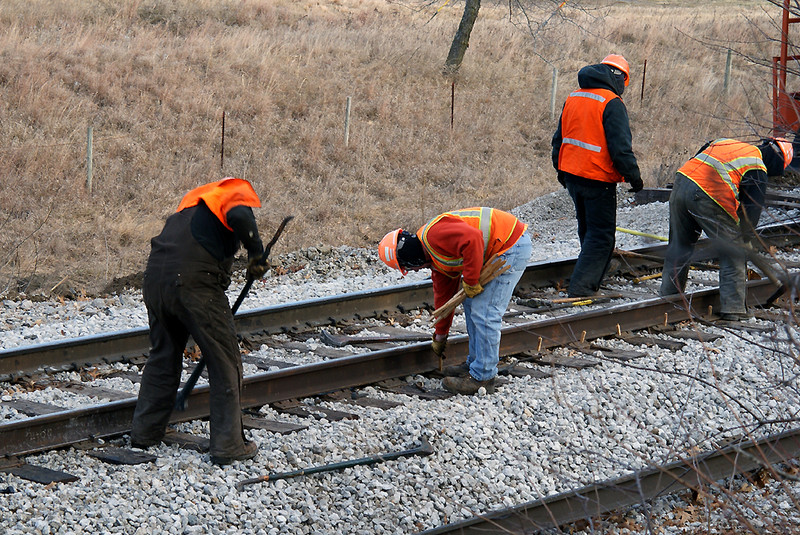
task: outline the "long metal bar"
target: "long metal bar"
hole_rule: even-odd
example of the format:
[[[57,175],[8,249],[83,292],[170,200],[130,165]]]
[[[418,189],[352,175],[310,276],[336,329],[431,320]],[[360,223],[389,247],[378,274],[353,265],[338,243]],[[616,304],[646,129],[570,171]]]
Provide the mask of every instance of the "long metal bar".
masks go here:
[[[339,320],[374,316],[399,309],[403,311],[433,305],[431,281],[425,281],[375,290],[368,290],[316,300],[310,300],[250,310],[236,315],[235,319],[237,332],[244,335],[255,332],[277,333],[335,324]],[[140,328],[131,330],[57,342],[53,342],[0,351],[0,380],[6,380],[33,373],[39,370],[67,370],[98,363],[123,361],[145,355],[149,348],[148,328]],[[518,285],[519,290],[527,290],[564,283],[571,274],[576,258],[530,263]],[[775,245],[798,243],[800,239],[799,225],[781,223],[758,229],[764,240]],[[699,261],[714,258],[716,253],[708,240],[699,240],[693,259]],[[663,258],[666,250],[665,244],[631,249],[635,253]],[[639,266],[652,263],[635,261]]]
[[[246,377],[243,382],[242,403],[243,407],[254,407],[278,401],[311,396],[438,369],[440,359],[430,348],[430,344],[425,342],[395,348],[279,370]],[[504,356],[542,347],[548,348],[583,339],[589,340],[614,334],[619,330],[636,330],[663,323],[683,321],[693,315],[702,315],[707,309],[718,305],[718,292],[715,288],[686,294],[686,300],[680,297],[654,299],[508,327],[502,330],[500,353]],[[28,454],[82,441],[90,438],[115,436],[128,432],[136,401],[132,398],[81,409],[71,410],[0,424],[0,456]],[[171,419],[173,423],[207,417],[209,413],[209,387],[205,385],[193,389],[184,412],[173,412]],[[748,303],[763,303],[777,288],[767,280],[748,282]],[[451,337],[448,343],[448,358],[455,362],[464,360],[468,352],[468,336]]]
[[[765,207],[793,205],[800,205],[800,195],[793,192],[773,189],[767,189],[765,197]],[[671,192],[671,188],[646,188],[635,194],[636,204],[645,204],[653,202],[668,202]]]
[[[651,500],[661,495],[674,493],[685,488],[698,490],[711,487],[714,482],[745,472],[800,456],[800,429],[794,429],[770,437],[729,446],[719,451],[680,459],[664,466],[653,466],[625,476],[487,514],[422,532],[421,535],[443,535],[447,534],[476,535],[523,533],[530,535],[585,519],[590,519],[615,510]]]

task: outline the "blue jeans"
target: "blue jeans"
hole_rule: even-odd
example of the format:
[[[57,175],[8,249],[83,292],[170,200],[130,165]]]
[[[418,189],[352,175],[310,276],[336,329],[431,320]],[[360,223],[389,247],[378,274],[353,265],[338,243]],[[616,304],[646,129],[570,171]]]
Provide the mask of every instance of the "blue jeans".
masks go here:
[[[471,377],[479,381],[484,381],[496,377],[501,335],[502,318],[508,306],[514,290],[530,259],[532,248],[530,237],[526,231],[511,248],[500,256],[511,268],[487,284],[482,292],[474,298],[467,298],[463,303],[469,340],[469,354],[467,361]]]

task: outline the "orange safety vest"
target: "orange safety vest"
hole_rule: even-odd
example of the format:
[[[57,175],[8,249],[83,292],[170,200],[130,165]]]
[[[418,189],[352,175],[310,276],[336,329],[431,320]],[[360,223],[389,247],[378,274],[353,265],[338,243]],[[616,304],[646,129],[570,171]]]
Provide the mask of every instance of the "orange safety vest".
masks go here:
[[[523,223],[511,214],[497,209],[482,207],[474,207],[444,213],[434,218],[417,231],[417,235],[424,244],[431,256],[432,262],[436,269],[444,273],[460,273],[463,269],[463,258],[458,258],[445,255],[435,250],[428,241],[428,234],[433,226],[444,218],[454,218],[460,220],[481,231],[483,236],[484,246],[484,261],[495,254],[500,255],[512,247],[527,228],[527,224]]]
[[[261,201],[250,183],[242,179],[229,177],[221,180],[204,185],[189,191],[183,198],[176,211],[179,212],[187,208],[195,206],[202,200],[227,229],[234,230],[228,225],[226,215],[229,210],[236,206],[261,207]]]
[[[723,138],[713,141],[707,148],[684,164],[677,172],[683,175],[696,184],[738,223],[739,191],[739,186],[745,173],[752,170],[763,170],[766,174],[766,168],[760,150],[754,146],[741,141]]]
[[[591,89],[582,89],[572,92],[565,102],[561,120],[562,143],[559,152],[558,169],[579,177],[611,183],[622,182],[623,178],[614,166],[609,153],[602,120],[605,108],[610,101],[619,97],[611,90],[593,88]]]

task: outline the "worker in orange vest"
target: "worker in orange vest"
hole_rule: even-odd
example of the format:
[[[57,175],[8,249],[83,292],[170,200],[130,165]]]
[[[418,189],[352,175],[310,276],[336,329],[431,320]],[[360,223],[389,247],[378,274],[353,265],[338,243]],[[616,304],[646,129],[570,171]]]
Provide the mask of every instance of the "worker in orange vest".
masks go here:
[[[758,146],[734,139],[718,139],[703,146],[700,151],[677,171],[669,202],[670,223],[669,243],[665,257],[660,295],[671,295],[683,292],[687,282],[690,260],[695,244],[703,231],[715,242],[719,251],[719,273],[720,317],[724,320],[735,321],[749,318],[745,302],[746,262],[746,242],[755,239],[755,229],[763,208],[768,176],[781,176],[793,159],[793,148],[791,143],[781,138],[763,140]]]
[[[565,103],[557,129],[552,139],[552,158],[559,182],[566,188],[574,202],[581,250],[569,282],[568,293],[570,297],[589,296],[597,293],[607,270],[615,245],[616,219],[616,184],[624,181],[630,183],[630,191],[637,192],[643,188],[640,172],[632,147],[632,139],[627,111],[621,97],[630,80],[629,66],[623,55],[611,54],[600,63],[583,67],[578,74],[579,89],[571,93]]]
[[[144,368],[137,403],[132,422],[131,443],[134,447],[146,448],[159,443],[164,437],[180,383],[183,353],[190,335],[200,349],[208,367],[210,418],[210,461],[218,465],[253,458],[257,453],[257,444],[244,438],[240,402],[243,371],[233,317],[225,291],[229,284],[233,259],[241,243],[248,252],[247,276],[258,280],[268,268],[252,208],[262,205],[250,182],[236,178],[227,178],[197,188],[185,195],[176,212],[167,219],[162,232],[151,240],[151,250],[145,271],[142,291],[149,318],[151,350]]]
[[[511,299],[514,290],[530,259],[532,244],[526,225],[511,214],[497,209],[482,207],[475,207],[443,213],[435,217],[413,234],[400,228],[386,234],[379,244],[379,257],[390,267],[398,270],[403,274],[425,268],[431,268],[435,308],[441,307],[462,288],[467,296],[463,304],[469,341],[469,355],[464,365],[445,368],[444,388],[453,393],[462,394],[475,394],[482,386],[488,394],[494,392],[498,365],[502,318]],[[431,348],[439,357],[443,356],[453,317],[453,312],[436,324]],[[487,283],[485,288],[480,285],[480,272],[485,262],[495,254],[511,268]]]

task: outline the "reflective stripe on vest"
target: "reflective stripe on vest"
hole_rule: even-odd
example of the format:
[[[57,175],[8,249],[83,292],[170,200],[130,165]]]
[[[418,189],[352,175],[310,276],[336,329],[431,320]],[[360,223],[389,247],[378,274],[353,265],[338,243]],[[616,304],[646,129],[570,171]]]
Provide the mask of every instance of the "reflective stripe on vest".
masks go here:
[[[744,174],[752,170],[761,170],[767,172],[759,149],[747,143],[736,140],[722,138],[714,141],[701,153],[692,158],[677,171],[691,180],[696,184],[738,223],[739,187]]]
[[[249,181],[237,178],[228,177],[219,181],[203,185],[188,192],[183,198],[176,212],[197,205],[202,200],[227,229],[234,230],[228,225],[226,215],[229,210],[236,206],[261,207],[261,202]]]
[[[603,113],[608,103],[619,97],[612,91],[604,89],[581,89],[571,93],[565,104],[561,119],[561,127],[562,141],[558,158],[558,169],[565,172],[588,179],[614,183],[623,181],[623,177],[614,166],[609,153],[603,123]]]
[[[491,208],[483,207],[473,207],[444,213],[434,218],[420,229],[417,233],[431,257],[434,265],[440,272],[461,271],[464,261],[463,257],[453,257],[445,255],[433,248],[428,239],[428,233],[435,224],[446,217],[458,218],[481,232],[484,246],[484,260],[493,254],[500,254],[510,248],[514,243],[508,243],[513,236],[519,222],[512,214]],[[523,225],[522,234],[528,225]]]
[[[577,140],[570,138],[562,138],[562,143],[572,144],[585,149],[589,150],[593,152],[601,152],[602,147],[594,145]]]

